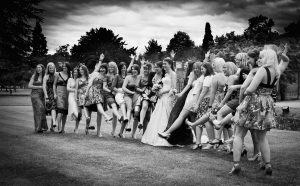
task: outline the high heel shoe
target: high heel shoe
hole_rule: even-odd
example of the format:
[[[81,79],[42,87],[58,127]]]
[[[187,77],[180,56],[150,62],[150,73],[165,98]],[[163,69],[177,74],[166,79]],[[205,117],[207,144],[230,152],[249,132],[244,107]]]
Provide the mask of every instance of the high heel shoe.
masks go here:
[[[91,119],[90,117],[86,117],[86,123],[90,123]]]
[[[109,121],[112,121],[113,117],[108,117],[110,118],[106,118],[105,120],[108,124]]]
[[[211,143],[213,142],[209,142],[206,146],[201,149],[205,150],[208,150],[213,148],[214,146],[215,145]]]
[[[270,163],[266,164],[265,169],[265,174],[271,176],[272,176],[272,168],[270,164],[268,164]]]
[[[126,137],[122,134],[118,134],[119,138],[124,138]]]
[[[218,130],[222,127],[221,122],[222,121],[215,120],[214,119],[212,123],[214,124],[214,128],[217,130]]]
[[[122,116],[117,120],[122,124],[124,121],[124,117]]]
[[[170,133],[160,132],[162,133],[158,133],[159,137],[166,139],[170,138]]]
[[[248,158],[248,161],[258,161],[261,155],[260,151],[259,153],[256,154],[252,157]]]
[[[220,139],[215,139],[210,143],[217,146],[215,147],[218,147],[223,144],[222,140]]]
[[[139,133],[143,128],[143,126],[140,122],[138,125]]]
[[[247,150],[245,149],[244,148],[241,154],[241,157],[246,156],[247,156]]]
[[[232,169],[228,174],[231,175],[235,175],[233,174],[237,175],[241,172],[241,168],[239,164],[235,165],[234,165]]]
[[[191,148],[192,150],[201,149],[202,149],[202,144],[194,144]]]

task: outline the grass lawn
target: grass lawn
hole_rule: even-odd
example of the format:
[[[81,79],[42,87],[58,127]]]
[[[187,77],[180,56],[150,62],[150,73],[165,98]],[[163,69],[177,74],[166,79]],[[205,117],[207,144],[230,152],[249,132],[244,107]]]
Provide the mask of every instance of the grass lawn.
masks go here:
[[[216,150],[205,151],[201,150],[192,151],[187,147],[182,148],[176,147],[168,148],[145,145],[140,142],[141,133],[139,133],[137,141],[129,138],[130,134],[126,132],[127,139],[114,138],[110,136],[111,124],[103,123],[101,128],[104,138],[97,138],[94,131],[86,137],[84,133],[84,126],[81,122],[79,134],[73,134],[74,122],[67,121],[66,134],[62,135],[55,133],[33,134],[33,118],[30,97],[0,98],[0,108],[0,185],[300,185],[300,157],[300,136],[298,131],[276,130],[271,130],[268,135],[271,149],[273,172],[273,177],[264,176],[264,172],[259,170],[257,164],[249,161],[244,157],[241,162],[243,170],[242,174],[238,176],[231,176],[227,175],[232,166],[232,156]],[[252,146],[249,134],[245,138],[246,145],[249,150],[248,156],[252,155]],[[91,123],[95,124],[95,114],[93,114]],[[19,104],[26,106],[15,106]]]

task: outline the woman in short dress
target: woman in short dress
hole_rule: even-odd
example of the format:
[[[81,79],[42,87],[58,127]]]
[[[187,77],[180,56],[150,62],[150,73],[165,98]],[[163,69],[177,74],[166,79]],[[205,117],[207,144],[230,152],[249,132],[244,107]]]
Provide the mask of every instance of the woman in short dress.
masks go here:
[[[152,86],[152,82],[150,78],[150,74],[151,64],[147,64],[149,63],[142,65],[143,70],[143,74],[140,77],[140,81],[137,88],[136,89],[138,97],[137,103],[135,104],[134,113],[133,131],[133,135],[134,137],[137,127],[138,126],[140,130],[143,128],[143,125],[146,114],[149,107],[150,100],[149,99],[147,95],[150,94]]]
[[[94,75],[90,81],[84,96],[86,100],[85,105],[88,109],[87,118],[86,117],[87,124],[85,132],[88,134],[88,132],[91,116],[91,111],[95,110],[99,112],[102,116],[104,116],[106,122],[111,121],[112,119],[113,118],[106,114],[103,108],[104,101],[103,94],[103,86],[104,82],[107,82],[107,76],[106,78],[107,69],[107,65],[105,64],[101,64],[100,69],[100,74],[98,71],[95,76]],[[99,129],[99,134],[97,131],[98,137],[102,137],[99,126],[97,129],[98,131]]]
[[[67,84],[68,80],[70,77],[71,68],[69,63],[67,62],[66,61],[63,65],[63,70],[55,75],[53,90],[54,88],[54,97],[56,98],[57,104],[57,121],[59,133],[65,133],[65,126],[68,113],[68,97]]]
[[[85,101],[85,96],[84,96],[88,85],[88,81],[89,75],[88,68],[84,65],[80,65],[79,68],[79,75],[77,79],[76,78],[75,92],[75,96],[77,103],[79,111],[78,116],[78,118],[81,118],[82,114],[82,109],[84,109],[84,114],[87,119],[88,117],[88,112],[86,107],[84,107]],[[78,128],[79,122],[77,122],[74,131],[76,133],[78,133]],[[89,125],[87,124],[86,124],[87,126]]]
[[[130,121],[130,117],[131,119],[133,109],[138,99],[138,94],[136,94],[136,88],[137,88],[140,81],[140,75],[139,77],[140,70],[139,66],[135,64],[133,64],[131,68],[131,75],[127,75],[124,81],[122,88],[125,93],[124,96],[125,103],[127,108],[127,117]],[[123,138],[124,136],[122,135],[123,131],[121,131],[119,137]],[[136,138],[134,135],[134,133],[132,133],[132,138]]]
[[[119,121],[121,123],[122,123],[124,119],[123,116],[120,115],[118,111],[117,103],[116,103],[114,94],[115,94],[113,87],[113,83],[118,73],[118,68],[116,63],[114,62],[109,62],[108,65],[108,71],[106,75],[107,79],[107,80],[103,85],[103,96],[106,103],[112,110],[113,115],[112,126],[112,130],[111,134],[114,138],[115,136],[115,130],[117,125],[117,121]]]
[[[72,73],[72,77],[69,78],[67,85],[67,91],[69,92],[68,101],[68,114],[71,121],[74,120],[75,120],[75,127],[74,131],[76,134],[78,128],[79,122],[81,118],[80,117],[77,102],[77,100],[75,96],[76,81],[79,75],[77,66],[76,68],[73,69]]]
[[[234,140],[233,145],[233,157],[234,165],[232,169],[228,174],[236,174],[240,173],[241,169],[240,165],[239,165],[242,148],[243,141],[248,129],[253,129],[257,130],[257,134],[259,145],[260,150],[263,158],[265,162],[265,167],[264,165],[266,175],[272,175],[272,170],[270,162],[270,149],[268,141],[266,134],[271,128],[275,126],[274,105],[274,101],[271,95],[273,89],[277,82],[279,78],[281,73],[286,69],[288,63],[280,63],[278,66],[278,60],[277,55],[275,51],[271,49],[265,49],[260,52],[258,63],[260,62],[264,65],[258,69],[249,86],[244,93],[246,96],[242,102],[237,109],[237,113],[235,117],[236,125],[236,131]]]
[[[121,62],[118,66],[118,74],[115,78],[112,85],[112,89],[116,92],[115,96],[115,100],[118,105],[120,108],[124,119],[121,125],[119,136],[122,136],[126,125],[128,122],[127,114],[127,110],[124,98],[124,92],[122,88],[124,80],[127,75],[127,69],[126,64],[125,62]]]
[[[43,89],[45,97],[46,103],[46,113],[49,114],[47,113],[51,114],[51,124],[50,131],[53,132],[54,132],[54,127],[56,127],[56,100],[54,96],[54,89],[53,91],[54,83],[54,78],[56,71],[54,63],[50,62],[47,65],[45,75],[43,79]]]
[[[212,148],[214,144],[220,143],[220,140],[216,141],[212,141],[216,138],[215,137],[213,125],[211,122],[211,119],[214,118],[217,112],[215,111],[219,108],[220,103],[224,97],[224,88],[226,80],[227,79],[223,71],[223,66],[224,68],[225,63],[224,59],[220,58],[215,58],[213,61],[212,66],[214,70],[215,73],[211,80],[210,95],[208,107],[209,108],[207,113],[202,115],[198,120],[192,123],[187,120],[186,121],[186,122],[189,126],[194,127],[200,125],[205,125],[210,143],[205,147],[202,149],[208,149]]]
[[[38,64],[36,67],[35,71],[30,80],[28,88],[32,89],[31,94],[31,100],[33,109],[34,123],[34,131],[40,133],[44,132],[42,131],[44,130],[48,130],[47,122],[46,118],[45,101],[44,103],[45,97],[44,99],[43,84],[43,79],[45,72],[45,68],[42,64]]]

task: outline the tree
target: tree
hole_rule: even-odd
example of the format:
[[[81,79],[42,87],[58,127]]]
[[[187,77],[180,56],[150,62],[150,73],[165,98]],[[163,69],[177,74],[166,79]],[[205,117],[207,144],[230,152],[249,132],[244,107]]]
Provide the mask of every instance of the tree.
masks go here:
[[[148,60],[152,62],[152,63],[158,61],[162,58],[162,46],[160,45],[158,45],[157,40],[152,39],[148,42],[148,46],[145,47],[146,51],[144,55],[146,60]]]
[[[39,57],[44,56],[46,55],[48,51],[47,47],[47,43],[46,38],[43,34],[42,32],[42,28],[39,22],[37,20],[36,25],[33,31],[32,38],[32,51],[31,56],[35,57]]]
[[[210,23],[207,22],[205,26],[205,34],[203,40],[202,47],[205,53],[206,52],[207,52],[212,45],[213,47],[214,43],[213,36],[212,36]]]
[[[105,54],[104,62],[114,61],[119,62],[123,61],[129,63],[131,54],[135,54],[136,48],[133,47],[129,49],[125,49],[126,44],[122,37],[119,37],[119,35],[115,35],[112,30],[101,27],[102,28],[96,29],[92,28],[89,32],[87,32],[85,36],[82,36],[79,40],[78,44],[73,46],[70,51],[71,51],[72,56],[71,60],[73,61],[85,63],[89,68],[93,68],[96,61],[98,61],[98,58],[101,53]]]
[[[31,50],[32,27],[30,24],[30,20],[34,20],[43,21],[39,14],[43,11],[36,6],[39,4],[40,0],[25,0],[21,1],[17,0],[2,0],[0,3],[0,20],[1,24],[0,35],[0,57],[1,61],[5,61],[9,64],[19,64],[24,62],[24,58],[27,57]]]
[[[263,43],[263,44],[273,40],[278,37],[279,34],[276,32],[272,32],[272,28],[275,24],[273,20],[273,19],[266,17],[262,15],[260,15],[256,17],[253,17],[248,20],[249,24],[248,28],[244,30],[244,36],[248,39],[252,39],[259,43]]]
[[[286,32],[285,35],[292,37],[300,37],[300,20],[299,20],[295,23],[293,22],[289,24],[289,25],[284,28],[285,32]]]
[[[187,57],[186,53],[190,50],[192,50],[194,46],[195,46],[194,41],[191,40],[189,35],[187,33],[180,31],[178,31],[170,41],[170,42],[167,47],[167,52],[169,53],[173,50],[176,54],[174,59],[177,60],[182,60],[187,58]]]

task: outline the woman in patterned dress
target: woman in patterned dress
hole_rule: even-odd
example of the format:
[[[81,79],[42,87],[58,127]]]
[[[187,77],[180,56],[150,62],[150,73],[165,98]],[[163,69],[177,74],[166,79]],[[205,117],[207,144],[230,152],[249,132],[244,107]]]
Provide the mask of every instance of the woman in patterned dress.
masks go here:
[[[211,86],[210,91],[210,95],[208,107],[209,108],[207,113],[201,116],[199,119],[192,123],[190,121],[186,120],[186,122],[189,126],[194,127],[200,125],[205,125],[210,143],[205,147],[202,149],[208,149],[212,148],[214,144],[220,143],[220,140],[216,141],[212,141],[216,138],[215,137],[213,125],[210,120],[215,117],[216,111],[218,108],[220,103],[224,97],[224,88],[226,80],[227,79],[223,71],[223,66],[224,68],[225,63],[224,59],[220,58],[215,58],[212,64],[215,74],[212,78]],[[201,146],[201,144],[198,145]]]
[[[68,62],[64,62],[66,63],[63,63],[63,70],[60,72],[56,73],[54,81],[54,98],[56,98],[57,104],[57,121],[59,133],[65,133],[65,126],[68,113],[68,97],[67,84],[69,77],[70,79],[71,71],[71,67],[69,63]]]
[[[85,95],[84,97],[88,84],[88,79],[89,75],[88,68],[84,65],[80,65],[79,70],[79,75],[77,79],[76,78],[75,92],[75,96],[77,103],[79,111],[78,116],[78,118],[81,118],[82,114],[82,109],[84,109],[84,114],[87,119],[88,115],[88,112],[86,107],[84,107],[85,99]],[[78,133],[78,130],[79,122],[77,122],[74,131],[76,133]],[[87,124],[86,124],[87,126],[89,125]]]
[[[43,84],[43,78],[45,73],[45,69],[43,65],[42,64],[38,64],[35,71],[30,80],[28,88],[32,89],[31,94],[31,100],[33,109],[34,123],[34,131],[39,133],[43,133],[43,129],[46,130],[48,129],[46,117],[45,102],[44,103],[45,97],[44,99]]]
[[[263,158],[265,162],[265,175],[272,175],[272,170],[270,162],[270,149],[268,141],[266,134],[275,124],[274,107],[274,101],[271,95],[273,88],[278,81],[280,75],[286,68],[288,63],[286,62],[278,64],[278,60],[277,55],[275,51],[270,49],[265,49],[260,52],[258,62],[260,62],[264,65],[258,69],[249,86],[244,93],[246,96],[240,105],[238,106],[237,111],[235,118],[236,124],[236,131],[234,141],[233,150],[233,157],[234,165],[232,169],[229,173],[232,174],[238,174],[241,170],[239,163],[241,154],[243,141],[246,134],[249,129],[253,129],[257,130],[257,134],[259,145],[260,150]]]
[[[54,78],[56,71],[54,63],[50,62],[47,65],[45,75],[43,79],[43,89],[45,97],[46,105],[46,113],[52,114],[51,115],[51,124],[50,131],[53,132],[54,132],[54,127],[56,127],[56,100],[54,96],[54,88],[53,90],[54,84]]]
[[[87,123],[86,129],[85,131],[88,135],[88,131],[91,117],[91,111],[96,109],[100,114],[104,116],[106,122],[111,121],[112,119],[113,118],[106,114],[103,108],[104,101],[103,94],[103,86],[104,82],[107,82],[107,76],[106,78],[107,69],[107,65],[105,64],[101,64],[100,67],[100,72],[96,73],[89,82],[89,84],[86,91],[84,95],[86,101],[84,105],[88,108],[87,112],[88,111],[86,119]],[[99,132],[97,132],[99,137],[101,137],[100,128],[98,127]]]

